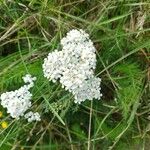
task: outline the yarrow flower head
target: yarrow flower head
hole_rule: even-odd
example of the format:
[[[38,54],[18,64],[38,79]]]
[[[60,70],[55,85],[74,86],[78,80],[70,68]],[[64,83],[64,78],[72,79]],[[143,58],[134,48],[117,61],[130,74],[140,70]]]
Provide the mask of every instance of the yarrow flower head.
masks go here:
[[[55,50],[54,52],[50,53],[49,53],[48,57],[44,59],[43,69],[44,75],[47,78],[51,81],[55,82],[59,79],[60,82],[65,89],[69,91],[73,94],[75,98],[75,102],[79,103],[86,100],[87,99],[91,100],[95,98],[99,100],[101,96],[100,89],[100,84],[101,80],[100,79],[95,77],[94,75],[94,71],[96,67],[96,53],[95,55],[96,50],[94,46],[92,41],[89,39],[89,35],[82,30],[72,30],[66,34],[68,35],[62,39],[61,42],[62,47],[62,51]]]
[[[34,86],[34,82],[36,79],[36,77],[33,77],[29,74],[27,74],[27,75],[23,77],[23,81],[27,84],[21,87],[17,90],[4,93],[0,96],[1,104],[3,107],[7,109],[7,113],[9,113],[12,118],[14,118],[19,119],[22,115],[23,117],[25,113],[31,106],[31,101],[32,95],[29,90]]]
[[[34,113],[31,111],[27,113],[26,113],[24,117],[29,120],[28,121],[28,122],[37,121],[41,121],[41,120],[40,116],[38,112]]]

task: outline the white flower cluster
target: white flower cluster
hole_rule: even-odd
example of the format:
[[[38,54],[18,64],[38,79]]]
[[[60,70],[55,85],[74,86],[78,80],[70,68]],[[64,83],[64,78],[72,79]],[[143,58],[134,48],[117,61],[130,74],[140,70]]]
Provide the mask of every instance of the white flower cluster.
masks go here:
[[[75,97],[75,103],[82,103],[80,102],[87,100],[85,99],[92,100],[94,99],[92,98],[99,99],[100,99],[102,95],[100,92],[100,86],[101,80],[100,78],[93,77],[93,78],[88,79],[90,80],[86,80],[83,82],[81,87],[77,88],[72,92]]]
[[[10,113],[10,116],[13,118],[19,119],[22,115],[23,117],[25,113],[31,106],[31,101],[32,95],[29,90],[31,88],[34,86],[34,82],[36,79],[36,77],[33,77],[29,74],[27,74],[27,75],[23,77],[23,81],[27,84],[21,87],[17,90],[4,93],[0,96],[1,101],[1,105],[5,108],[7,109],[7,113]]]
[[[38,112],[34,113],[31,111],[27,113],[23,116],[27,119],[28,119],[28,122],[37,121],[41,121],[41,120],[40,116]]]
[[[66,34],[68,35],[62,39],[61,42],[62,47],[62,51],[55,50],[54,52],[50,53],[49,53],[48,57],[44,59],[43,69],[44,75],[47,78],[51,81],[56,82],[59,78],[59,80],[63,87],[74,95],[76,104],[86,100],[87,99],[91,100],[95,98],[96,99],[100,99],[101,95],[100,90],[100,82],[101,82],[100,78],[98,78],[94,76],[94,72],[96,65],[96,53],[95,55],[96,50],[94,46],[92,41],[89,39],[89,35],[82,30],[72,30]]]

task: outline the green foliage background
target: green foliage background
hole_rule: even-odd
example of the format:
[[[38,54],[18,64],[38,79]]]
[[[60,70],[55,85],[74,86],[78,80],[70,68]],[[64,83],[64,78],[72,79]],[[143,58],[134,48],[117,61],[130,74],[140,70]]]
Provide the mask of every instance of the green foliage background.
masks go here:
[[[149,135],[150,125],[149,121],[150,101],[150,24],[150,4],[149,0],[59,0],[0,0],[0,94],[4,92],[16,89],[23,85],[22,76],[29,73],[37,77],[36,85],[32,90],[33,96],[33,103],[32,110],[40,112],[42,118],[42,122],[27,123],[25,119],[14,120],[7,114],[5,109],[0,108],[4,115],[0,122],[6,121],[10,124],[7,129],[0,129],[0,150],[28,150],[32,149],[51,150],[60,149],[82,150],[86,149],[91,150],[109,150],[113,149],[118,150],[149,150]],[[53,84],[43,77],[42,66],[43,60],[48,54],[56,48],[60,48],[60,40],[70,29],[83,29],[89,34],[97,50],[97,67],[95,73],[97,76],[102,78],[102,90],[103,96],[101,100],[86,101],[80,105],[74,104],[72,95],[63,89],[59,83]],[[142,21],[141,30],[139,26]],[[141,19],[145,14],[145,19]]]

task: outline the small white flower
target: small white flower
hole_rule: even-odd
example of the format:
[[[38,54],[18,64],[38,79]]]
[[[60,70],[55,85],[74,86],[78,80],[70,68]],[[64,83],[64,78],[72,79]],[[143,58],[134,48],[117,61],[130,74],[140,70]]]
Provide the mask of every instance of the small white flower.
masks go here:
[[[41,120],[40,116],[38,112],[34,113],[31,111],[27,113],[23,116],[27,119],[28,119],[28,122],[37,121],[41,121]]]
[[[33,77],[29,74],[27,74],[23,77],[22,77],[25,83],[31,83],[35,81],[36,79],[36,77]]]

